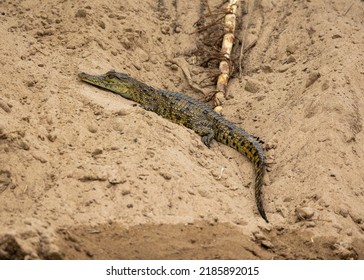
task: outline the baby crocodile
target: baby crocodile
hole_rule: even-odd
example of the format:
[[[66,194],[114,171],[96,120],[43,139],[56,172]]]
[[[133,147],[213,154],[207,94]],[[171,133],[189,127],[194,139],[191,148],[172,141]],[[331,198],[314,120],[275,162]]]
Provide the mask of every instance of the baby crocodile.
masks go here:
[[[265,160],[263,148],[261,147],[259,139],[249,134],[245,131],[218,114],[204,103],[190,97],[181,93],[164,90],[156,89],[134,79],[125,74],[110,71],[103,75],[92,75],[84,73],[78,75],[81,80],[101,88],[106,89],[120,95],[125,98],[132,100],[140,104],[146,109],[154,112],[163,117],[193,130],[202,137],[202,142],[209,148],[212,138],[235,149],[246,156],[254,165],[255,172],[256,176],[255,181],[255,197],[258,210],[263,219],[268,222],[263,206],[262,199],[262,192],[263,178],[265,171]]]

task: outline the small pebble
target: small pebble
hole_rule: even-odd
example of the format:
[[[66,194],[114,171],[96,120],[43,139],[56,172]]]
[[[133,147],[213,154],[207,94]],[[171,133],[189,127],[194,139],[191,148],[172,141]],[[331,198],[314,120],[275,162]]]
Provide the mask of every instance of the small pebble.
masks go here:
[[[124,108],[126,109],[120,109],[116,112],[114,113],[118,116],[125,116],[129,114],[130,114],[130,109],[128,108]]]
[[[100,28],[105,29],[106,26],[104,22],[103,21],[99,21],[98,23],[99,27],[102,27]]]
[[[75,15],[75,17],[79,17],[82,18],[86,17],[87,14],[85,10],[83,9],[79,9]]]
[[[286,64],[282,65],[281,64],[278,68],[277,66],[277,71],[281,73],[283,73],[287,71],[291,66],[292,65]]]
[[[170,174],[166,172],[159,172],[159,173],[164,179],[169,180],[172,178],[171,174]]]
[[[19,143],[20,148],[25,150],[29,150],[30,148],[30,147],[26,142],[22,141]]]
[[[77,177],[81,181],[105,181],[107,180],[107,176],[106,175],[101,173],[99,174],[92,173],[90,172],[91,173],[87,173]]]
[[[299,220],[307,220],[311,219],[314,215],[314,210],[312,208],[308,207],[299,207],[297,208],[296,209],[296,216],[297,216]]]
[[[342,208],[339,210],[339,214],[345,218],[348,217],[349,213],[349,210],[344,208]]]
[[[273,243],[268,240],[263,240],[262,239],[261,244],[264,248],[266,248],[270,249],[274,247]]]
[[[96,131],[98,130],[96,125],[89,124],[87,127],[87,130],[88,128],[89,132],[94,133],[98,132]]]
[[[122,190],[121,194],[124,195],[122,196],[129,195],[131,193],[130,189],[126,189]]]
[[[47,162],[46,155],[45,156],[42,152],[38,151],[37,152],[33,152],[32,154],[34,158],[42,163],[46,163]]]
[[[307,223],[305,224],[307,228],[312,228],[316,226],[316,223],[312,221],[307,221],[309,222],[305,222]]]
[[[162,34],[167,35],[169,35],[170,31],[170,27],[166,26],[168,27],[162,26],[164,27],[160,27],[162,28],[160,29]]]
[[[288,46],[287,44],[286,51],[287,53],[291,54],[295,53],[296,49],[297,51],[298,46],[295,44],[289,44]]]
[[[205,190],[198,190],[199,195],[202,197],[206,198],[207,196],[207,198],[210,197],[209,193]]]
[[[296,60],[294,56],[292,55],[291,55],[287,58],[286,63],[291,63],[296,62]]]
[[[327,80],[322,84],[321,88],[323,92],[324,91],[328,89],[329,87],[329,82]]]
[[[6,113],[10,113],[11,112],[11,108],[4,102],[0,100],[0,108],[2,108]]]
[[[54,142],[57,138],[57,135],[53,133],[51,133],[47,135],[47,137],[50,142]]]
[[[94,157],[103,153],[103,150],[101,148],[97,148],[92,152],[92,156]]]
[[[176,71],[178,71],[179,67],[175,64],[173,64],[170,66],[171,70]]]
[[[307,88],[317,81],[317,79],[321,76],[319,72],[314,72],[310,73],[308,78],[306,82],[306,88]]]
[[[112,171],[111,173],[110,171],[109,177],[108,179],[109,183],[114,185],[116,184],[120,184],[120,183],[122,184],[126,182],[126,180],[120,176],[118,172],[114,171]]]
[[[273,71],[272,67],[270,66],[272,65],[266,64],[264,65],[262,65],[261,68],[263,72],[268,73],[272,73]]]
[[[351,210],[350,215],[351,219],[356,223],[358,224],[362,224],[363,223],[363,219],[359,214],[352,211]]]
[[[248,80],[245,86],[245,90],[249,92],[254,93],[258,92],[260,88],[259,89],[259,84],[251,80]]]

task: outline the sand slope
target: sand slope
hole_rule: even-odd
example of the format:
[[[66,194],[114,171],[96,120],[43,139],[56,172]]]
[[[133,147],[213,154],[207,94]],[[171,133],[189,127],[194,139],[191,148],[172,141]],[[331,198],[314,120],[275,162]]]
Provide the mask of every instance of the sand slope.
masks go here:
[[[194,25],[201,17],[204,1],[121,1],[90,1],[86,4],[72,1],[26,0],[0,3],[0,178],[0,258],[11,259],[91,258],[156,259],[216,258],[229,259],[353,259],[364,259],[364,137],[363,133],[364,97],[364,2],[355,0],[311,1],[266,0],[246,2],[250,12],[243,17],[243,25],[249,22],[244,33],[240,27],[237,36],[244,39],[246,46],[254,44],[243,58],[243,76],[236,74],[229,84],[229,98],[224,105],[224,116],[265,141],[269,171],[265,179],[264,200],[270,224],[266,224],[258,215],[253,196],[253,172],[251,164],[237,152],[214,141],[209,150],[194,132],[174,124],[115,95],[82,83],[76,78],[79,71],[100,74],[112,69],[126,73],[155,87],[184,92],[199,99],[203,97],[189,86],[183,73],[171,60],[184,62],[196,83],[200,83],[214,71],[198,64],[201,58],[198,51],[203,35],[197,34]],[[209,1],[212,9],[221,2]]]

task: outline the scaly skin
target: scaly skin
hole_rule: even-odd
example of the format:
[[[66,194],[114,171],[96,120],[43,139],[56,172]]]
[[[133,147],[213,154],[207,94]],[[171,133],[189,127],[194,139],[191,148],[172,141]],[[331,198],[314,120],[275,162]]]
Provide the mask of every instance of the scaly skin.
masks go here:
[[[254,165],[256,177],[255,182],[255,197],[258,210],[263,219],[268,222],[263,206],[262,197],[262,192],[263,180],[265,169],[265,161],[264,152],[259,142],[259,139],[249,134],[244,130],[238,127],[214,111],[205,104],[186,95],[177,92],[155,89],[130,77],[126,74],[110,71],[103,75],[91,75],[84,73],[79,73],[79,78],[83,81],[113,92],[140,104],[146,109],[154,112],[163,117],[193,130],[202,137],[202,142],[209,148],[212,138],[235,149],[247,157]]]

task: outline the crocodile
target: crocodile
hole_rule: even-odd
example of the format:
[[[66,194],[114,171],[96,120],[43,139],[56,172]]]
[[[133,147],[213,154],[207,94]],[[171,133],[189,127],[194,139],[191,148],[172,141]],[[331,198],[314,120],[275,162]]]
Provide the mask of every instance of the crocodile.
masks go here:
[[[113,70],[101,75],[91,75],[83,72],[78,75],[81,80],[85,82],[106,90],[113,92],[125,98],[138,103],[147,110],[151,111],[173,122],[191,129],[201,136],[202,142],[209,148],[213,139],[235,149],[239,152],[244,155],[253,163],[255,172],[255,199],[258,210],[262,218],[268,223],[262,200],[262,193],[263,179],[265,171],[265,161],[264,150],[261,145],[262,141],[258,138],[249,134],[243,129],[234,124],[217,113],[206,104],[187,95],[177,92],[153,88],[123,73],[118,73]]]

